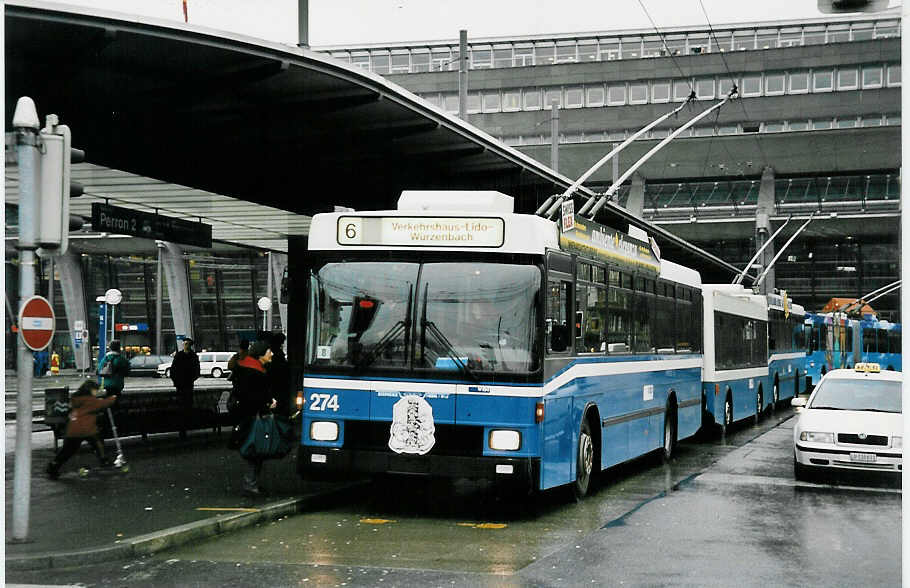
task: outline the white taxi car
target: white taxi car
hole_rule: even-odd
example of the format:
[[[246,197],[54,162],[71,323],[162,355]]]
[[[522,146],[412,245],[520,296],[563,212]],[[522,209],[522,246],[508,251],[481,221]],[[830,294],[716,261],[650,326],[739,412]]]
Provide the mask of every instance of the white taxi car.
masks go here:
[[[898,473],[902,468],[902,438],[903,426],[901,389],[902,373],[892,371],[881,371],[877,363],[857,363],[853,369],[838,369],[828,372],[821,380],[809,398],[793,398],[791,406],[802,407],[794,431],[794,477],[804,480],[811,471],[844,469],[849,470],[868,470]]]

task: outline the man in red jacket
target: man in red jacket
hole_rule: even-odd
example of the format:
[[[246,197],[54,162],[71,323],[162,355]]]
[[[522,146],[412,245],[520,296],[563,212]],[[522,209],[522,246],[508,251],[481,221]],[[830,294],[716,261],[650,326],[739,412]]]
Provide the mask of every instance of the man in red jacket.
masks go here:
[[[83,441],[88,441],[102,465],[106,465],[111,462],[105,458],[103,442],[100,438],[97,423],[97,413],[112,405],[117,400],[117,396],[112,396],[102,399],[97,397],[99,386],[94,380],[86,380],[74,394],[70,402],[70,410],[63,445],[55,457],[47,466],[46,471],[51,479],[59,478],[59,471],[62,465],[77,452]]]

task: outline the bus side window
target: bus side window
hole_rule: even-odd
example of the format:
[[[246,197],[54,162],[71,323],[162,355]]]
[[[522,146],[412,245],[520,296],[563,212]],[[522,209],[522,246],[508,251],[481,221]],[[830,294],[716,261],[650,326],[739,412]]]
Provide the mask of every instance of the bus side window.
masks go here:
[[[547,350],[554,352],[565,352],[571,344],[571,334],[569,320],[569,307],[571,300],[571,282],[550,280],[548,284],[546,316],[546,330]]]

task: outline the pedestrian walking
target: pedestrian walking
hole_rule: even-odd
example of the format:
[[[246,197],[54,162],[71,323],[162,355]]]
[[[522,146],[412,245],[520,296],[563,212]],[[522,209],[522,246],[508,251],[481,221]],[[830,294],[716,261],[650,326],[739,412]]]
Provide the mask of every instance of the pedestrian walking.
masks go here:
[[[276,413],[285,417],[290,417],[292,402],[291,396],[290,373],[289,364],[282,348],[286,338],[283,333],[273,333],[270,338],[270,347],[273,353],[273,357],[267,368],[270,382],[270,389],[277,402]]]
[[[170,370],[170,376],[177,392],[179,406],[181,410],[180,438],[185,439],[192,420],[194,383],[200,374],[200,366],[199,359],[193,348],[193,340],[188,338],[183,340],[183,350],[176,352],[173,359]]]
[[[108,354],[107,352],[98,367],[98,374],[102,376],[102,387],[105,393],[109,396],[121,394],[124,388],[125,382],[125,377],[129,374],[130,368],[129,362],[122,354],[120,341],[115,339],[110,342]]]
[[[103,467],[111,464],[111,460],[105,457],[103,443],[100,437],[97,424],[97,413],[111,406],[117,400],[117,396],[110,396],[106,398],[98,398],[99,386],[94,380],[88,380],[82,383],[71,399],[70,408],[63,446],[46,468],[46,472],[51,479],[58,479],[61,466],[77,452],[83,441],[87,441]]]
[[[256,341],[250,345],[248,356],[238,361],[233,376],[234,395],[238,402],[238,412],[240,423],[236,435],[239,441],[245,440],[251,433],[257,417],[269,415],[277,404],[271,392],[266,367],[271,360],[273,354],[268,343],[264,341]],[[259,484],[259,477],[265,457],[260,456],[244,457],[247,462],[247,470],[243,478],[243,489],[245,494],[252,496],[260,496],[265,493]],[[241,448],[238,442],[236,447]]]
[[[233,372],[235,369],[238,361],[248,356],[249,340],[245,339],[240,339],[239,349],[236,353],[232,355],[228,362],[227,367],[229,371]]]

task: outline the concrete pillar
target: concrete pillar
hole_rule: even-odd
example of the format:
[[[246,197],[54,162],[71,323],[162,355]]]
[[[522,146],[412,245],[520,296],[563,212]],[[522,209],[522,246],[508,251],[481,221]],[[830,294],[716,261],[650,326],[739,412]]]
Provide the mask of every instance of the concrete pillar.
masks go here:
[[[626,204],[626,208],[630,213],[639,218],[643,217],[644,193],[644,179],[637,171],[632,175],[631,182],[631,186],[629,196]]]
[[[758,196],[755,233],[756,237],[756,248],[761,248],[773,232],[771,225],[770,218],[774,212],[775,198],[775,174],[773,168],[767,167],[763,169]],[[761,267],[759,273],[764,270],[775,256],[776,244],[772,242],[764,251],[759,260]],[[771,268],[761,285],[760,290],[762,294],[772,292],[775,287],[775,270]]]
[[[77,370],[90,370],[91,354],[91,340],[81,340],[77,343],[75,336],[77,332],[76,323],[81,322],[83,329],[88,330],[87,308],[84,289],[84,283],[80,255],[69,248],[65,254],[56,258],[56,270],[60,276],[60,283],[69,332]],[[90,352],[84,351],[87,345]]]
[[[282,332],[287,333],[287,303],[280,303],[280,293],[284,272],[288,265],[288,255],[283,253],[272,252],[271,259],[273,283],[277,285],[273,290],[279,293],[273,297],[279,301],[278,305],[280,316],[281,326]]]
[[[160,251],[163,270],[167,284],[175,334],[178,337],[185,337],[194,338],[190,289],[186,262],[183,257],[183,252],[178,245],[168,242],[161,242],[165,245]]]

